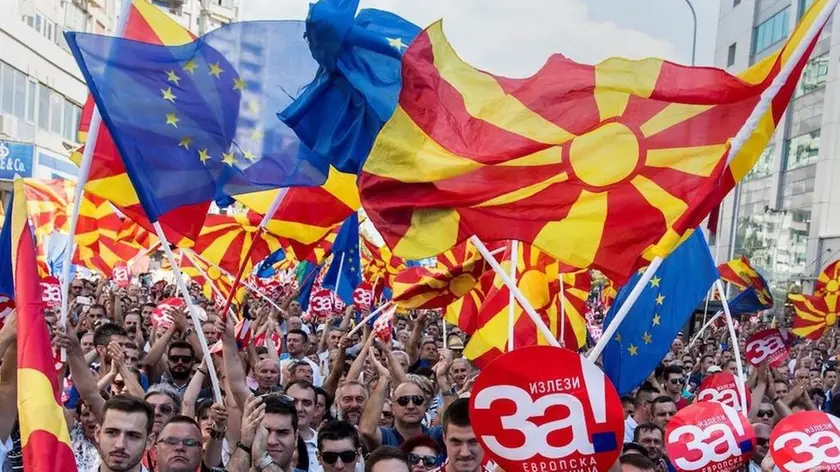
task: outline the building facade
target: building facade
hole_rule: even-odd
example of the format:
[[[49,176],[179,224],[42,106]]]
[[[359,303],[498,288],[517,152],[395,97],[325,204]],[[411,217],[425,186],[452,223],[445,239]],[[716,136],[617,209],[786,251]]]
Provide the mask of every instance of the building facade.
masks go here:
[[[824,30],[800,80],[787,112],[753,170],[736,189],[728,195],[721,208],[718,230],[712,249],[718,263],[745,254],[768,280],[779,306],[791,288],[810,293],[812,283],[823,267],[840,256],[840,187],[836,184],[840,179],[840,88],[837,65],[840,60],[840,22],[831,19]],[[716,65],[736,74],[779,50],[812,0],[721,0],[715,56]]]
[[[151,0],[151,3],[167,13],[182,25],[197,34],[211,31],[221,26],[238,20],[240,12],[240,0]],[[206,25],[202,26],[202,10],[204,10]]]

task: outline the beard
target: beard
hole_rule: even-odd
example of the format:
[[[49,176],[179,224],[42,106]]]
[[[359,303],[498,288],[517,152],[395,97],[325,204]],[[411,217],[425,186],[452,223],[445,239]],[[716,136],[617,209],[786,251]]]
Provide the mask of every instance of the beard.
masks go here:
[[[178,380],[187,380],[190,376],[191,370],[184,367],[176,367],[170,369],[170,373],[173,379]]]

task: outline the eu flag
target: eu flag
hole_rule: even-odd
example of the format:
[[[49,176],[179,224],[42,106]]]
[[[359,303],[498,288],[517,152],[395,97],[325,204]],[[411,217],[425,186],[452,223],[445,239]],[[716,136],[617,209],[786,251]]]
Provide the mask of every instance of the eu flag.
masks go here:
[[[304,37],[305,23],[297,21],[259,21],[228,24],[184,46],[166,46],[84,33],[66,33],[67,40],[105,123],[112,135],[140,200],[151,221],[178,207],[215,200],[223,204],[228,203],[232,195],[289,186],[320,186],[326,181],[329,162],[303,145],[292,130],[276,118],[276,112],[288,106],[315,76],[318,65],[312,57]]]
[[[307,311],[314,283],[322,267],[321,266],[305,260],[299,263],[296,269],[296,277],[299,287],[297,300],[303,311]]]
[[[257,276],[261,278],[268,278],[273,276],[277,273],[274,265],[286,259],[286,254],[284,249],[280,248],[272,253],[261,262],[257,271]]]
[[[402,85],[401,64],[402,55],[421,30],[418,26],[392,13],[373,9],[363,9],[356,16],[359,0],[321,0],[312,5],[305,25],[312,56],[318,61],[320,68],[316,78],[293,104],[279,114],[280,118],[295,130],[302,141],[321,155],[330,156],[334,166],[342,172],[358,174],[381,128],[394,112]]]
[[[765,303],[763,303],[754,287],[749,287],[738,294],[735,298],[728,302],[731,315],[735,316],[748,313],[755,313],[772,307],[772,303],[769,308]]]
[[[643,382],[663,358],[669,349],[672,341],[718,277],[718,273],[702,233],[698,229],[668,256],[648,283],[619,328],[615,336],[609,342],[603,353],[603,363],[604,371],[614,384],[621,396],[627,394]],[[604,322],[605,327],[609,325],[618,310],[624,303],[641,275],[641,271],[631,278],[619,292]]]
[[[360,264],[359,237],[358,226],[359,228],[358,214],[354,213],[345,220],[340,229],[333,245],[333,259],[323,281],[323,287],[332,289],[347,305],[354,303],[354,290],[362,281]]]
[[[13,260],[12,253],[12,221],[14,205],[14,192],[12,192],[8,201],[5,212],[4,222],[2,228],[0,228],[0,295],[4,295],[13,300],[15,295],[14,294]]]

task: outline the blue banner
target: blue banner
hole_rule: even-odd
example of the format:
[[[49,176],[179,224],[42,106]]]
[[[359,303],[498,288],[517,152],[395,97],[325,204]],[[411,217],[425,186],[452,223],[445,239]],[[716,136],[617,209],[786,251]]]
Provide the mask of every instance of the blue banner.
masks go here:
[[[32,177],[34,148],[34,145],[30,144],[18,143],[0,140],[0,180],[12,181],[17,173],[22,177]]]

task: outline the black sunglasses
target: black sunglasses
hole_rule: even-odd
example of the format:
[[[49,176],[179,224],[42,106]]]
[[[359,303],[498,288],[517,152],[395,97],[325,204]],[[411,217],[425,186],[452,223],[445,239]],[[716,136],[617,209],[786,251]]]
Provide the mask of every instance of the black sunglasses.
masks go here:
[[[767,446],[769,443],[769,438],[763,438],[757,437],[756,440],[756,445],[759,446]]]
[[[685,383],[685,380],[683,379],[677,378],[673,378],[669,380],[670,383],[676,385],[680,385]]]
[[[411,401],[415,406],[419,406],[423,404],[425,400],[422,396],[416,395],[411,396],[403,396],[396,399],[396,402],[401,406],[406,407]]]
[[[775,415],[773,410],[759,410],[757,413],[757,417],[759,418],[766,417],[771,418]]]
[[[170,415],[174,413],[175,411],[174,407],[170,405],[166,404],[161,404],[163,405],[153,405],[155,409],[159,411],[163,414],[166,415]]]
[[[189,356],[188,356],[169,355],[171,356],[168,356],[169,360],[175,363],[178,363],[187,364],[193,361],[193,357]]]
[[[409,453],[409,461],[412,466],[416,465],[422,462],[425,467],[433,467],[437,462],[437,456],[414,454],[416,453]]]
[[[355,462],[357,454],[356,450],[346,450],[348,451],[334,452],[321,452],[320,454],[322,459],[324,463],[332,465],[340,458],[344,464],[349,464]]]
[[[182,444],[188,448],[192,448],[200,446],[201,444],[200,442],[194,439],[190,438],[185,438],[165,437],[167,438],[162,438],[159,442],[163,443],[170,446],[176,446]]]

